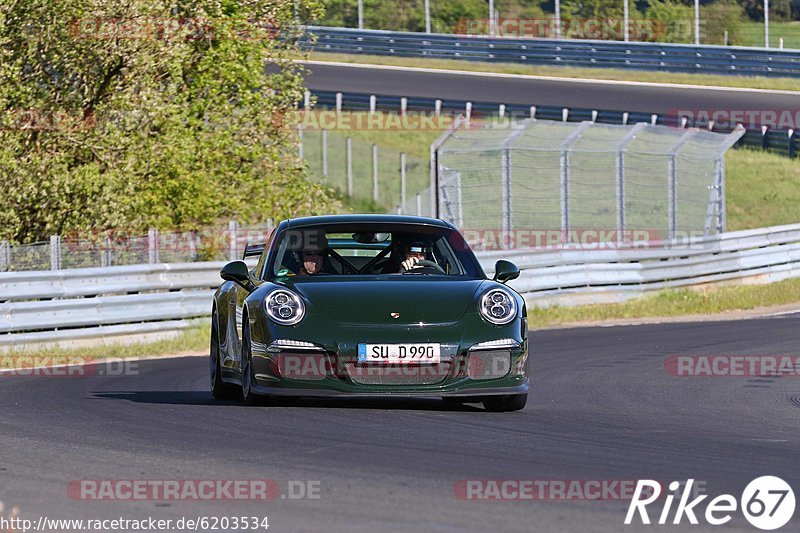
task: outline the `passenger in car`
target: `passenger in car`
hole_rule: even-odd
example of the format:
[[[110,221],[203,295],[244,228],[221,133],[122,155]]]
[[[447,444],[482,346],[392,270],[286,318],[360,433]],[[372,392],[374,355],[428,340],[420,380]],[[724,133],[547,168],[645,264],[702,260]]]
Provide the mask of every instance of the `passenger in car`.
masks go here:
[[[325,234],[309,234],[303,236],[303,249],[293,253],[286,258],[288,261],[280,266],[279,275],[290,277],[295,276],[310,276],[324,274],[336,273],[334,268],[330,264],[328,256],[329,244]]]

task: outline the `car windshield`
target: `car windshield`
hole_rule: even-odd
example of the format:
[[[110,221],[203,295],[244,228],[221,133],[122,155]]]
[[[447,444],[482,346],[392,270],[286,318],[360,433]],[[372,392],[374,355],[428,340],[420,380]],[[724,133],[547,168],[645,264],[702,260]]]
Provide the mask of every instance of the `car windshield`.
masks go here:
[[[444,277],[448,279],[484,277],[476,259],[459,233],[449,228],[426,225],[376,225],[352,224],[346,225],[313,226],[287,229],[279,236],[267,269],[266,277],[272,279],[307,276],[432,276]]]

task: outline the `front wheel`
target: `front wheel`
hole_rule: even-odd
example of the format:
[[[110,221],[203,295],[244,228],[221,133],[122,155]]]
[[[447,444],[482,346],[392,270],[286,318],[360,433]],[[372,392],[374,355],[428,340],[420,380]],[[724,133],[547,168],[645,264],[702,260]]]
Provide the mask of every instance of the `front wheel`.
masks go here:
[[[241,358],[242,362],[241,375],[241,382],[242,398],[248,405],[257,405],[264,399],[253,391],[252,358],[251,350],[250,331],[246,316],[243,320],[243,328]]]
[[[484,408],[488,411],[496,412],[515,411],[522,410],[525,406],[527,402],[527,392],[526,394],[522,394],[502,396],[494,396],[485,398],[483,401]]]
[[[239,388],[234,385],[224,382],[222,378],[220,358],[220,351],[217,321],[216,315],[212,315],[212,321],[210,345],[210,389],[214,398],[219,399],[232,399],[237,397],[241,394]]]

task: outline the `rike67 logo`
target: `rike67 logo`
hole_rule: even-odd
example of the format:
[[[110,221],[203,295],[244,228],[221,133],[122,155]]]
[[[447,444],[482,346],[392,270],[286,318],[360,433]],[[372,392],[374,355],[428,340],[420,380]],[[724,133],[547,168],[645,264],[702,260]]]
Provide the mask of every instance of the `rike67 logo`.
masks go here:
[[[751,481],[744,490],[739,501],[731,494],[718,495],[706,503],[704,514],[700,512],[701,504],[709,495],[699,495],[690,501],[694,480],[690,479],[684,484],[677,481],[671,482],[668,487],[672,494],[667,494],[656,523],[662,525],[670,523],[674,525],[680,524],[684,516],[690,524],[698,525],[698,514],[710,525],[722,525],[728,523],[739,507],[748,522],[755,527],[762,530],[775,530],[784,526],[791,520],[795,509],[795,495],[790,485],[780,478],[773,476],[762,476]],[[630,525],[637,513],[642,524],[652,524],[647,507],[661,498],[662,487],[659,482],[652,480],[638,480],[624,523]],[[674,512],[673,519],[669,521],[673,503],[677,496],[679,500]],[[682,494],[676,493],[683,486]]]

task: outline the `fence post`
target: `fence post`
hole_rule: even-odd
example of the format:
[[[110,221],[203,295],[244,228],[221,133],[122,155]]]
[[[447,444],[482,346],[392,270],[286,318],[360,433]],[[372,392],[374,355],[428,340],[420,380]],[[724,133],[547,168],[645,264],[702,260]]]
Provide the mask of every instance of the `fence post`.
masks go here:
[[[104,248],[101,254],[101,267],[107,267],[111,266],[112,259],[111,240],[107,234],[104,240]]]
[[[370,107],[370,114],[374,114],[376,111],[376,95],[370,95],[369,105]]]
[[[636,137],[639,131],[646,127],[646,123],[637,123],[618,143],[616,147],[616,192],[617,214],[617,241],[622,243],[624,239],[623,235],[626,228],[625,197],[625,166],[624,155],[627,144]]]
[[[511,233],[513,226],[511,179],[512,170],[511,151],[514,142],[525,130],[531,120],[529,119],[519,123],[504,141],[501,162],[502,214],[502,232],[503,236],[502,247],[506,247],[512,242]],[[463,224],[463,208],[461,202],[461,178],[459,172],[457,176],[457,194],[459,201],[459,224]]]
[[[668,237],[670,241],[676,239],[677,233],[677,155],[683,145],[684,145],[699,131],[696,127],[685,132],[671,148],[668,154],[668,223],[669,233]]]
[[[795,142],[794,144],[795,137],[795,133],[796,133],[794,129],[788,129],[788,158],[795,158]]]
[[[727,222],[726,205],[725,174],[725,166],[723,157],[719,156],[716,161],[718,170],[719,182],[717,192],[719,196],[719,226],[718,230],[721,234],[726,231]]]
[[[378,172],[378,149],[377,144],[372,144],[372,156],[373,178],[373,200],[377,202],[379,195]]]
[[[60,270],[62,261],[62,252],[61,247],[62,241],[60,236],[54,235],[50,237],[50,254],[51,270]]]
[[[341,112],[342,108],[342,94],[341,92],[337,92],[335,97],[336,99],[336,113],[338,114]]]
[[[529,111],[530,115],[529,118],[534,119],[536,119],[536,110],[537,110],[536,106],[531,105]]]
[[[406,114],[407,108],[407,98],[405,97],[401,97],[400,103],[401,105],[401,113],[402,115]]]
[[[437,118],[440,116],[441,112],[441,107],[442,103],[441,99],[435,99],[434,113]]]
[[[349,136],[346,139],[346,163],[347,185],[347,193],[349,197],[353,197],[353,185],[352,162],[352,140]]]
[[[323,180],[327,181],[328,171],[328,160],[327,145],[328,147],[327,138],[327,129],[321,129],[321,141],[322,163],[322,172]]]
[[[159,239],[158,230],[152,228],[148,230],[148,264],[154,264],[159,262]]]
[[[9,241],[2,241],[0,244],[0,271],[9,271],[11,268],[11,260],[10,245]]]
[[[468,123],[470,121],[472,109],[472,102],[466,102],[465,107],[465,117]]]
[[[239,258],[238,247],[238,222],[231,220],[229,223],[229,260],[234,261]]]
[[[761,129],[762,133],[762,149],[767,150],[769,147],[769,130],[768,126],[764,125],[763,125]]]
[[[569,211],[570,198],[569,195],[569,152],[573,143],[580,137],[583,132],[593,124],[592,122],[584,121],[570,133],[560,146],[560,170],[561,220],[562,242],[568,245],[570,224]]]
[[[189,248],[190,254],[190,261],[193,262],[197,261],[197,247],[196,238],[197,232],[193,230],[188,232],[186,236]]]
[[[463,229],[463,203],[462,186],[461,173],[457,171],[456,178],[457,193],[458,215],[458,227]]]
[[[677,223],[677,167],[676,154],[670,153],[668,157],[668,240],[672,240],[676,237]]]
[[[298,155],[300,159],[302,159],[304,154],[303,153],[303,144],[304,140],[303,135],[303,129],[301,124],[298,124],[297,128],[298,130]]]
[[[406,212],[406,155],[403,151],[400,154],[400,164],[401,186],[401,211],[404,215]]]

